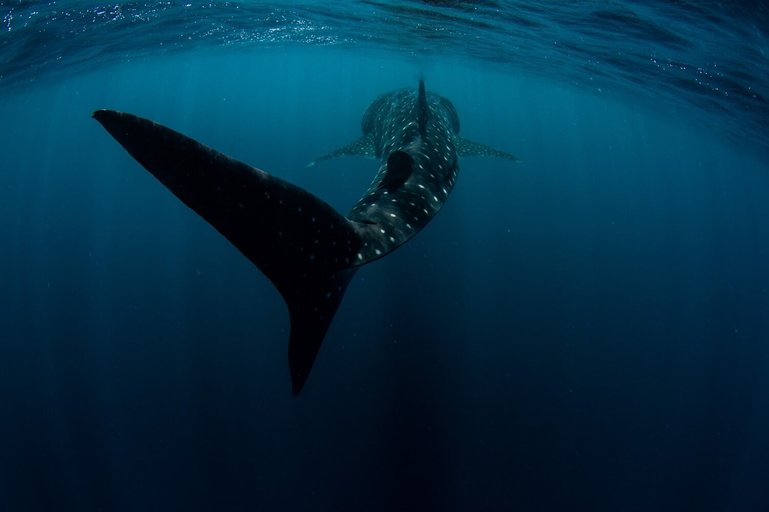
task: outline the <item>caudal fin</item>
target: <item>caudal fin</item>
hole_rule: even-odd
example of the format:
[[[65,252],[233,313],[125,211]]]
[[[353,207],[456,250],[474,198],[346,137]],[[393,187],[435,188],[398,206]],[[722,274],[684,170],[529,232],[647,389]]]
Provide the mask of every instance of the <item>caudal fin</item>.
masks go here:
[[[317,197],[292,184],[235,160],[171,129],[135,115],[100,109],[92,115],[136,160],[182,201],[219,231],[269,278],[280,292],[288,306],[291,322],[289,361],[293,391],[295,395],[302,389],[330,323],[356,270],[356,256],[363,243],[355,225]]]
[[[342,299],[349,283],[358,268],[354,268],[323,275],[318,275],[305,279],[301,286],[294,287],[290,295],[283,294],[289,307],[291,327],[289,345],[289,366],[291,377],[293,395],[297,396],[302,389],[311,370],[324,337]]]

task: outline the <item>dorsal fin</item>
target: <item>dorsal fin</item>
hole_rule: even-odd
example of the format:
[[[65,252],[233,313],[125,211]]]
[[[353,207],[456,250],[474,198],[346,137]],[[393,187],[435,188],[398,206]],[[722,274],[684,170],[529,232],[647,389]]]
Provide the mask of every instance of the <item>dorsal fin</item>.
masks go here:
[[[387,165],[387,170],[383,177],[379,186],[390,191],[394,191],[404,184],[412,174],[414,161],[412,157],[403,151],[395,151],[388,156]]]
[[[417,119],[419,132],[423,139],[426,137],[426,133],[428,120],[429,111],[426,96],[424,81],[420,78],[419,85],[417,103]]]

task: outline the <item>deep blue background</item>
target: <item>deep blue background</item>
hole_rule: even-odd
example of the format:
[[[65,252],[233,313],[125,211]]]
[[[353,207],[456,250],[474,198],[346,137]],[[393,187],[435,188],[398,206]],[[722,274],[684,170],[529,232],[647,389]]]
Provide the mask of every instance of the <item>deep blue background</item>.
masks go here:
[[[196,53],[137,61],[0,98],[0,510],[765,510],[769,509],[769,174],[766,163],[746,149],[721,143],[673,110],[663,114],[602,92],[588,93],[529,77],[499,74],[461,61],[420,62],[341,52],[276,50],[268,54]],[[288,317],[281,298],[266,279],[226,241],[146,173],[88,116],[95,108],[114,108],[149,117],[306,188],[346,212],[374,174],[376,162],[354,157],[305,168],[306,162],[359,136],[361,113],[378,94],[416,82],[423,71],[428,88],[453,100],[460,114],[463,135],[520,155],[521,164],[467,157],[454,193],[440,215],[412,243],[358,273],[328,335],[309,382],[299,399],[291,399],[286,359]]]

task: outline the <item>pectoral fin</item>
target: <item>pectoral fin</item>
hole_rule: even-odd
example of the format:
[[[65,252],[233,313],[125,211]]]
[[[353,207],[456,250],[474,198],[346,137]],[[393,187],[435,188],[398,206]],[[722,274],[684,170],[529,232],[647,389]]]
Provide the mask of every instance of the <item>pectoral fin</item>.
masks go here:
[[[519,159],[515,156],[511,154],[494,148],[484,144],[479,143],[462,138],[458,138],[456,147],[458,156],[483,156],[496,157],[518,162]]]
[[[361,156],[365,157],[376,158],[376,152],[373,139],[371,135],[366,135],[351,143],[332,152],[322,156],[309,163],[307,167],[313,166],[317,163],[339,157],[344,156]]]

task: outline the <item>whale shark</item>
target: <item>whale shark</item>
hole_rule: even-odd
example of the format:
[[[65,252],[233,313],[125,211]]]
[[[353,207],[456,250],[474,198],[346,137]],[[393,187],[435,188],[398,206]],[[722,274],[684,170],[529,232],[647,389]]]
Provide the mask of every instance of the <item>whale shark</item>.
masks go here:
[[[311,193],[280,178],[229,157],[161,124],[132,114],[110,110],[97,110],[92,115],[137,162],[224,236],[274,284],[288,306],[290,324],[288,356],[293,396],[298,395],[304,386],[330,324],[353,277],[360,267],[391,253],[423,229],[442,208],[456,183],[460,156],[491,156],[517,161],[514,155],[459,136],[459,118],[453,103],[444,97],[426,90],[421,78],[417,88],[405,88],[381,95],[368,106],[362,118],[363,137],[313,161],[310,166],[348,154],[378,159],[379,168],[371,184],[346,217]]]

